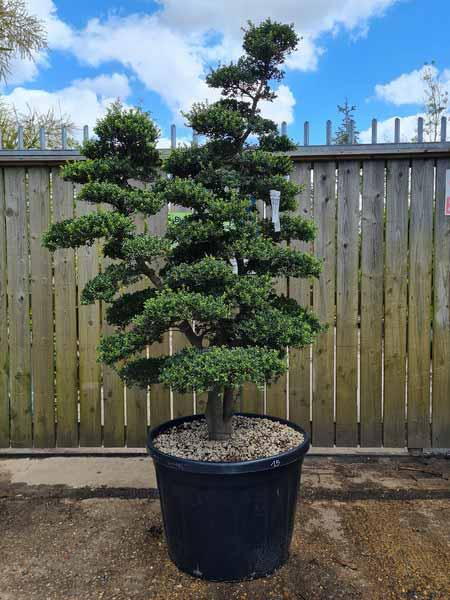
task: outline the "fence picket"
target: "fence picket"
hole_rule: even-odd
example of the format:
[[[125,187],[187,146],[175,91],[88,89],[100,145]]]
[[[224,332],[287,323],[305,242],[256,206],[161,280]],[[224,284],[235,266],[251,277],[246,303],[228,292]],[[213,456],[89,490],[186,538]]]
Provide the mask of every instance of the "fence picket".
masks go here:
[[[265,409],[265,386],[259,387],[253,383],[247,382],[241,387],[240,394],[240,411],[245,412],[263,414]],[[257,215],[256,219],[264,219],[265,204],[262,200],[258,200],[256,204]],[[196,410],[203,412],[206,406],[206,396],[199,395],[196,404]]]
[[[50,224],[50,174],[47,167],[40,168],[29,168],[28,173],[30,226],[31,282],[32,340],[31,352],[32,356],[33,410],[33,435],[35,447],[53,447],[55,443],[54,367],[53,328],[53,308],[52,267],[51,254],[42,246],[42,235],[48,228]]]
[[[103,443],[105,447],[121,447],[125,445],[125,395],[124,384],[114,369],[103,363],[102,368],[103,408],[104,419],[103,432]],[[107,313],[108,303],[102,303],[101,307],[102,323],[101,332],[103,337],[115,333],[115,328],[107,323]],[[107,257],[102,257],[102,271],[115,262]],[[109,204],[102,205],[102,210],[113,210]]]
[[[74,249],[59,249],[54,253],[55,317],[55,351],[57,418],[57,446],[62,447],[78,446],[78,369],[77,346],[76,293],[75,254]],[[73,184],[62,179],[58,169],[54,168],[51,175],[52,185],[53,218],[55,222],[74,217],[74,193]]]
[[[299,198],[299,215],[313,214],[318,230],[313,252],[324,260],[324,269],[317,282],[280,278],[276,288],[307,306],[312,296],[313,310],[328,327],[311,349],[289,350],[289,373],[265,390],[248,383],[241,388],[239,409],[285,416],[311,429],[314,446],[350,445],[397,447],[447,447],[450,443],[450,312],[450,219],[444,215],[446,169],[450,169],[447,141],[437,143],[399,144],[385,149],[383,145],[354,145],[336,150],[307,146],[294,156],[293,180],[307,182]],[[150,415],[152,427],[172,417],[193,412],[204,412],[207,394],[173,394],[173,412],[169,388],[152,384],[151,390],[127,389],[114,372],[96,361],[100,330],[111,331],[105,320],[106,307],[78,305],[83,285],[98,272],[100,248],[59,249],[52,255],[41,247],[41,237],[51,218],[54,223],[95,209],[83,202],[75,203],[73,184],[62,180],[55,166],[76,153],[35,155],[23,150],[20,159],[3,151],[0,190],[0,447],[77,446],[93,446],[143,446]],[[188,343],[178,331],[173,331],[159,344],[153,344],[143,355],[156,356],[176,351]],[[157,235],[165,232],[167,210],[142,223],[143,229]],[[361,371],[358,389],[358,308],[360,312]],[[359,210],[362,191],[362,222],[359,230]],[[386,176],[386,213],[382,208]],[[307,250],[307,245],[293,242],[292,246]],[[360,419],[357,415],[358,390],[360,394]],[[359,280],[361,284],[360,303],[358,307]],[[361,245],[361,265],[357,264]],[[50,278],[52,260],[54,281]]]
[[[434,167],[432,160],[417,159],[412,161],[411,188],[409,274],[408,329],[408,447],[415,448],[430,447],[430,355],[431,333],[431,291],[433,212],[433,189]]]
[[[450,160],[446,159],[437,160],[436,173],[436,201],[434,231],[434,288],[433,345],[432,425],[432,446],[439,448],[450,447],[450,305],[450,216],[445,216],[444,209],[446,198],[445,180],[446,176],[446,170],[450,170]]]
[[[32,447],[32,405],[31,382],[31,346],[30,323],[29,282],[29,253],[26,192],[26,176],[24,167],[13,168],[8,166],[4,171],[5,185],[7,264],[10,362],[10,388],[11,394],[10,405],[11,447]]]
[[[384,161],[364,161],[363,168],[362,216],[361,230],[362,236],[361,261],[361,287],[360,362],[360,411],[361,445],[371,447],[381,446],[382,442],[381,428],[382,416],[381,406],[382,400],[382,352],[383,290],[384,263],[383,242],[384,190],[385,168]]]
[[[170,395],[169,388],[161,384],[154,384],[150,386],[150,407],[151,427],[154,427],[171,418]],[[167,226],[168,214],[168,209],[165,205],[158,214],[150,218],[149,223],[149,232],[153,235],[159,236],[164,235]],[[158,356],[170,353],[169,333],[165,333],[162,342],[153,344],[148,348],[149,356]]]
[[[343,161],[339,163],[338,176],[337,231],[337,282],[336,351],[336,444],[343,446],[355,446],[358,441],[357,414],[357,372],[358,332],[357,328],[358,310],[358,235],[359,213],[360,169],[358,161]]]
[[[100,365],[97,360],[97,349],[100,339],[100,310],[99,301],[89,305],[81,305],[81,294],[88,281],[99,273],[99,251],[98,244],[96,243],[91,246],[84,246],[77,249],[78,283],[78,321],[79,355],[80,405],[80,446],[99,446],[102,442],[101,419],[101,372]],[[84,201],[76,201],[76,216],[86,215],[96,210],[95,206],[90,205]]]
[[[10,422],[9,399],[9,355],[8,332],[7,293],[7,264],[6,241],[6,225],[5,221],[6,215],[4,181],[4,174],[3,169],[0,172],[0,447],[9,447],[10,443]]]
[[[287,403],[288,381],[288,376],[286,372],[274,382],[266,386],[266,414],[273,416],[277,416],[283,418],[287,418]],[[286,277],[278,277],[274,282],[274,287],[278,295],[287,295],[288,288]],[[266,218],[271,220],[271,206],[266,206]]]
[[[314,219],[318,229],[318,233],[314,242],[314,251],[316,256],[324,260],[323,269],[319,279],[313,284],[313,303],[314,311],[323,324],[328,324],[328,329],[319,335],[317,341],[313,347],[313,383],[312,428],[312,443],[316,446],[334,446],[334,331],[335,315],[335,282],[336,270],[335,266],[336,206],[336,168],[335,161],[325,161],[314,164],[314,194],[313,205]]]
[[[311,370],[311,347],[300,349],[290,349],[289,354],[289,418],[303,427],[310,434],[310,397],[311,391],[310,378]],[[303,186],[298,198],[298,203],[296,214],[304,218],[312,218],[311,195],[311,165],[305,162],[295,164],[291,178],[296,183]],[[309,308],[311,304],[311,279],[289,278],[289,296],[297,301],[305,308]],[[296,241],[292,241],[291,246],[296,249],[307,252],[311,251],[311,244]]]
[[[133,386],[126,388],[126,438],[128,447],[140,447],[145,446],[147,433],[147,401],[148,389],[140,387]],[[145,233],[147,226],[144,216],[139,214],[135,218],[136,229],[138,233]],[[126,291],[131,292],[140,290],[147,285],[147,281],[142,281],[128,287]],[[146,350],[141,355],[146,357]]]
[[[387,165],[385,280],[384,305],[384,396],[383,419],[383,444],[387,447],[404,447],[406,442],[405,433],[406,382],[407,298],[408,266],[408,216],[409,160],[388,160]]]

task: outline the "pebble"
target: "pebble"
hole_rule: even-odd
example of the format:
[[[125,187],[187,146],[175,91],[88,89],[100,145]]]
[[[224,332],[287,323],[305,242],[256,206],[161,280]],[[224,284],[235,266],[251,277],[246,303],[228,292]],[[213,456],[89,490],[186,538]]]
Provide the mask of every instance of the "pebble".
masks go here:
[[[159,435],[154,442],[155,447],[163,453],[182,458],[211,462],[237,462],[271,457],[286,451],[299,445],[304,441],[304,436],[290,426],[264,418],[233,416],[233,431],[231,439],[226,441],[213,441],[208,439],[208,431],[205,419],[189,422],[171,429]]]

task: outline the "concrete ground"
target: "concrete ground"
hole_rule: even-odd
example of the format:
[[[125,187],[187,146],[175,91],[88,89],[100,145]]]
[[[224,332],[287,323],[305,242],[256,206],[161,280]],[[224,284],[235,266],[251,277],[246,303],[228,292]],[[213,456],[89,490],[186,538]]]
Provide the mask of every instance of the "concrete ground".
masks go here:
[[[0,600],[346,600],[450,600],[450,461],[444,459],[400,457],[394,458],[306,457],[290,560],[272,577],[244,583],[208,583],[180,573],[168,558],[151,459],[144,457],[79,457],[74,458],[0,459]]]

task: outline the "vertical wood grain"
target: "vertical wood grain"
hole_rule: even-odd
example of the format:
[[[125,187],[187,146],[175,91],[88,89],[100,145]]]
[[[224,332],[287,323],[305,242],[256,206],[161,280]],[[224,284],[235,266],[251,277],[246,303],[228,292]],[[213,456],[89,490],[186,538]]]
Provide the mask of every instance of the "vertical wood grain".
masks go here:
[[[445,448],[450,447],[450,216],[444,216],[446,170],[450,170],[450,159],[438,159],[436,169],[436,203],[434,227],[434,270],[433,363],[432,408],[432,446],[439,448]]]
[[[324,161],[314,164],[314,195],[313,204],[314,220],[318,228],[318,233],[314,242],[314,254],[324,261],[323,268],[319,278],[313,285],[313,305],[315,313],[323,324],[328,326],[327,330],[320,334],[313,348],[312,444],[316,446],[333,446],[334,442],[334,340],[336,257],[336,167],[334,161]]]
[[[154,427],[171,418],[170,395],[170,389],[162,384],[154,384],[150,386],[150,407],[151,427]],[[158,214],[150,218],[149,225],[149,232],[153,235],[160,236],[164,235],[167,227],[168,213],[167,205],[160,210]],[[165,333],[161,343],[154,343],[149,348],[149,356],[155,356],[168,355],[170,351],[169,337],[169,333]]]
[[[95,243],[91,246],[84,246],[77,249],[78,283],[78,320],[79,354],[80,404],[80,446],[99,446],[102,442],[101,419],[101,369],[97,357],[97,349],[100,339],[100,307],[98,301],[92,304],[86,305],[81,305],[81,294],[85,286],[99,271],[99,244]],[[96,206],[91,205],[84,201],[76,201],[76,216],[86,215],[96,210]]]
[[[406,443],[405,431],[406,413],[406,353],[407,331],[407,295],[408,273],[408,216],[409,160],[388,160],[387,168],[386,230],[384,316],[384,396],[383,419],[383,444],[387,447],[404,447]]]
[[[434,166],[432,160],[417,159],[412,161],[411,188],[409,272],[408,327],[408,447],[415,448],[430,447],[430,362],[431,324],[431,283],[432,261],[433,209],[433,190]]]
[[[32,447],[32,405],[31,382],[31,349],[29,287],[29,251],[26,194],[26,180],[25,169],[20,167],[8,167],[4,169],[5,187],[8,291],[10,356],[10,407],[11,447]]]
[[[311,365],[310,346],[300,349],[290,348],[289,353],[289,418],[303,427],[310,434],[310,403],[311,387],[310,383]],[[298,205],[295,214],[304,218],[312,218],[311,193],[311,166],[308,162],[295,163],[291,178],[294,183],[301,185],[302,189],[297,198]],[[309,308],[311,304],[311,279],[289,278],[289,296],[294,299],[303,307]],[[313,244],[293,240],[290,245],[294,249],[306,252],[311,252]]]
[[[382,446],[382,351],[384,252],[383,244],[384,230],[384,189],[385,169],[384,160],[363,162],[363,169],[362,216],[361,227],[362,242],[361,251],[361,293],[360,354],[360,416],[361,446],[372,447]]]
[[[33,435],[35,447],[55,447],[55,408],[54,385],[53,310],[52,270],[51,254],[42,244],[42,235],[50,225],[50,175],[47,167],[41,167],[28,169],[30,228],[31,282],[32,342],[32,376],[34,408],[33,415],[34,426]]]
[[[78,390],[77,326],[76,307],[77,303],[75,253],[74,249],[58,249],[54,254],[55,316],[55,346],[57,421],[57,446],[62,447],[72,447],[78,445],[78,416],[77,412]],[[52,187],[53,221],[57,222],[74,217],[74,195],[73,184],[62,179],[56,167],[52,171]]]
[[[357,328],[358,310],[358,278],[359,242],[358,238],[360,177],[359,161],[340,161],[338,169],[337,237],[337,274],[336,281],[337,300],[336,339],[336,444],[343,446],[355,446],[358,441],[357,414],[357,372],[358,332]]]
[[[133,386],[126,388],[126,438],[128,447],[142,447],[146,445],[147,427],[147,396],[148,392],[147,388]],[[142,214],[138,214],[135,218],[136,229],[138,233],[144,233],[146,230],[146,220]],[[127,292],[132,292],[141,290],[148,285],[148,281],[145,277],[145,281],[141,281],[127,288]],[[146,350],[141,355],[146,357]]]
[[[6,215],[4,181],[4,171],[2,168],[0,171],[0,447],[9,447],[10,443],[10,421],[9,398],[9,353],[8,330],[7,297],[7,266],[6,243]]]

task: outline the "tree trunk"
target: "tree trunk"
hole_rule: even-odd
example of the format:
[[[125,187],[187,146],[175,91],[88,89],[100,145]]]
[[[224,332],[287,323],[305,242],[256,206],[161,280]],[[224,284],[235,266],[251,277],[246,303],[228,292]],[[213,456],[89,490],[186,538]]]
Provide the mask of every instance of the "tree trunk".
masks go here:
[[[216,386],[208,392],[208,400],[205,414],[208,427],[209,440],[224,441],[230,439],[232,432],[232,417],[234,410],[234,400],[233,389],[228,387],[224,389],[223,393],[220,387]]]

